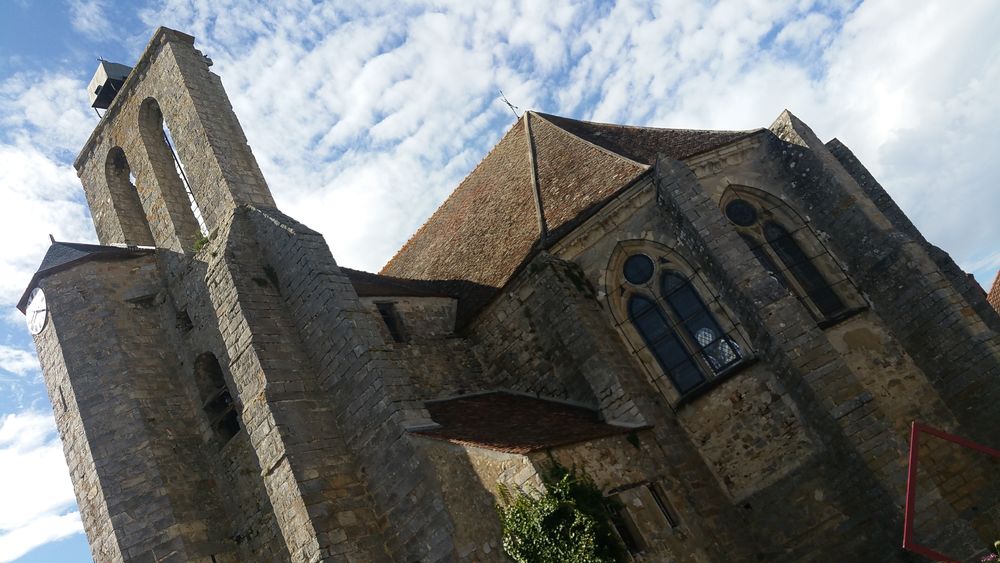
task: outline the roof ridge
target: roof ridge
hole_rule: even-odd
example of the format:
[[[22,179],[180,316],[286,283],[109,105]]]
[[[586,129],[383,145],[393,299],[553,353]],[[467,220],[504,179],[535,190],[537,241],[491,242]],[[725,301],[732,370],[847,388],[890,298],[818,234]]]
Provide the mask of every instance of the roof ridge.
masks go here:
[[[528,152],[528,158],[533,195],[535,204],[539,227],[539,238],[543,247],[548,237],[548,232],[541,192],[537,161],[536,146],[530,123],[530,117],[533,112],[526,111],[523,117],[525,124],[525,130]]]
[[[630,125],[593,121],[573,118],[540,112],[531,112],[545,119],[551,117],[553,118],[591,125],[611,128],[624,129],[649,130],[668,131],[678,131],[702,133],[740,133],[747,134],[767,129],[763,127],[743,130],[713,129],[676,128],[636,125]],[[563,128],[557,124],[552,123],[557,127]]]
[[[526,113],[533,113],[543,121],[551,125],[562,133],[596,149],[610,155],[627,161],[638,166],[641,171],[649,170],[650,165],[642,163],[619,153],[596,144],[578,135],[547,119],[549,115],[537,112],[530,111]],[[556,116],[550,116],[562,119],[569,119]]]

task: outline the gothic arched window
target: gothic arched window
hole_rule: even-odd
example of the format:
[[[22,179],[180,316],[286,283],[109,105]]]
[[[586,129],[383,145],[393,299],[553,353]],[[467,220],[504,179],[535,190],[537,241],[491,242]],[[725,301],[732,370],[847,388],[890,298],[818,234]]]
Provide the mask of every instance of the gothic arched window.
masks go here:
[[[806,224],[783,202],[764,193],[756,194],[745,188],[741,188],[723,199],[723,211],[762,266],[792,293],[798,297],[817,320],[827,323],[843,317],[853,309],[848,304],[858,305],[859,298],[850,282],[821,242]]]
[[[707,304],[691,280],[693,274],[684,274],[689,269],[664,257],[655,260],[643,252],[632,252],[621,262],[619,294],[623,299],[628,324],[641,340],[641,351],[653,359],[681,396],[692,393],[738,364],[744,359],[744,355],[732,334],[725,331],[715,310]]]

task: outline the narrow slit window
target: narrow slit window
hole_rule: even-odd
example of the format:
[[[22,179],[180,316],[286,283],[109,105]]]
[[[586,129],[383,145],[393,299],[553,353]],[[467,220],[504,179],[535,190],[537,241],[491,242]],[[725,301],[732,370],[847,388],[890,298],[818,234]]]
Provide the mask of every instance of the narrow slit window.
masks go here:
[[[651,483],[647,487],[656,504],[670,527],[675,528],[679,527],[679,522],[673,510],[666,501],[665,497],[659,489],[659,484],[655,483]]]
[[[647,546],[634,520],[625,505],[621,504],[617,509],[612,511],[610,515],[612,524],[626,548],[631,555],[637,555],[646,550]]]

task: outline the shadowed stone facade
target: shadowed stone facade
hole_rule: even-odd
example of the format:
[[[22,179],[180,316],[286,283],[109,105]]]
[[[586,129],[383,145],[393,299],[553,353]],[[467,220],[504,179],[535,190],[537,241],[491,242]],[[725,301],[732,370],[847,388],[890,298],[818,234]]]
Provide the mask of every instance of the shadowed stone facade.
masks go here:
[[[338,267],[322,236],[277,209],[211,62],[185,33],[159,28],[76,161],[101,245],[54,243],[27,290],[44,290],[48,320],[34,337],[92,551],[96,561],[505,561],[495,507],[498,484],[530,488],[550,461],[581,468],[623,506],[618,529],[638,561],[913,561],[900,548],[909,425],[915,419],[994,447],[1000,445],[1000,425],[985,410],[1000,403],[1000,318],[981,292],[945,253],[925,240],[849,149],[837,140],[822,144],[805,124],[786,111],[767,129],[716,132],[620,127],[527,112],[378,275]],[[942,441],[924,443],[916,532],[922,544],[970,558],[1000,535],[1000,482],[997,462]]]

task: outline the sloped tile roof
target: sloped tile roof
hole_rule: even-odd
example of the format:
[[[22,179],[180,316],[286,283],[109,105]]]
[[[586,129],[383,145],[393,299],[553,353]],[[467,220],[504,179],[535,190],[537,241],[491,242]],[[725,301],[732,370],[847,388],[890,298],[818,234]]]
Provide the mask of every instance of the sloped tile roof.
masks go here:
[[[534,143],[537,175],[546,227],[549,232],[554,232],[574,219],[593,205],[606,200],[647,170],[649,166],[634,161],[603,149],[561,129],[543,118],[531,119],[531,127]]]
[[[529,253],[539,234],[530,169],[527,156],[527,138],[522,120],[515,124],[487,156],[466,178],[382,270],[380,274],[417,279],[462,279],[495,287],[501,285]]]
[[[999,269],[987,297],[989,302],[996,311],[1000,314],[1000,271]]]
[[[546,114],[538,114],[543,118],[573,135],[627,158],[648,165],[654,165],[657,154],[662,154],[676,160],[680,160],[715,149],[763,130],[759,129],[744,131],[724,131],[677,129],[629,126],[582,121]]]
[[[440,427],[431,429],[413,430],[414,434],[461,444],[520,454],[632,432],[638,428],[616,426],[600,421],[597,413],[589,409],[512,393],[491,392],[440,401],[428,402],[426,407],[431,417]]]
[[[154,248],[142,247],[125,247],[63,242],[53,240],[36,272],[31,279],[26,289],[18,303],[17,308],[23,312],[30,292],[35,286],[38,280],[47,274],[67,268],[78,262],[95,259],[115,259],[130,258],[155,252]]]
[[[414,296],[419,297],[452,297],[433,284],[436,282],[425,280],[416,280],[382,275],[343,267],[339,269],[346,275],[359,296],[364,297]]]
[[[741,139],[757,131],[699,131],[621,126],[580,121],[528,111],[385,266],[380,274],[413,279],[462,279],[493,288],[501,288],[527,259],[545,243],[550,243],[573,228],[580,218],[600,207],[647,172],[659,154],[679,160]]]

